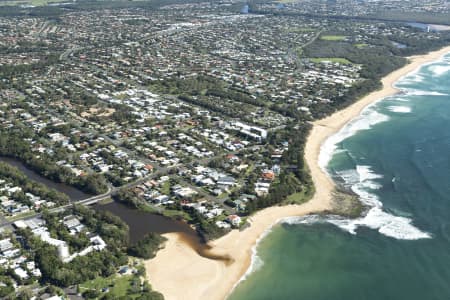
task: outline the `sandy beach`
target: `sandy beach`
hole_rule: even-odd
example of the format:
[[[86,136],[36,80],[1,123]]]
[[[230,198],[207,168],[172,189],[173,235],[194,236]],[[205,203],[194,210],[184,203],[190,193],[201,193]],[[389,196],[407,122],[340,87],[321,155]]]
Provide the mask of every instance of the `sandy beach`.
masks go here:
[[[310,169],[316,192],[313,198],[305,204],[268,208],[258,212],[250,218],[251,226],[241,232],[234,230],[225,236],[210,243],[212,253],[219,255],[229,255],[233,261],[229,264],[219,260],[213,260],[202,257],[194,250],[177,234],[165,234],[168,239],[164,249],[158,252],[155,258],[145,263],[148,278],[153,288],[164,294],[166,300],[196,299],[219,300],[227,297],[235,285],[246,272],[251,263],[252,249],[263,234],[282,218],[316,213],[333,209],[333,204],[331,194],[334,188],[334,184],[327,174],[322,171],[318,164],[318,158],[321,146],[326,139],[335,133],[354,117],[358,116],[367,105],[398,92],[392,85],[403,76],[414,71],[422,65],[437,60],[442,56],[450,52],[450,46],[425,55],[409,57],[410,63],[404,67],[393,72],[382,79],[383,88],[368,95],[352,105],[326,118],[315,122],[305,147],[305,159]]]

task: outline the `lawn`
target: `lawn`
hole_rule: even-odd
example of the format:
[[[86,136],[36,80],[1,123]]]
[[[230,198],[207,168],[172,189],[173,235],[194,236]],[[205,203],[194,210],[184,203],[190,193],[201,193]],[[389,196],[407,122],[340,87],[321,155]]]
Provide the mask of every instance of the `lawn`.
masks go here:
[[[217,199],[224,199],[228,197],[228,193],[225,192],[217,196]]]
[[[324,35],[320,37],[321,40],[330,41],[342,41],[346,39],[347,37],[348,36],[336,35]]]
[[[310,200],[314,193],[308,190],[305,190],[300,192],[292,194],[285,199],[287,200],[284,200],[284,204],[301,204],[306,202]]]
[[[352,64],[352,62],[344,58],[313,58],[310,60],[316,63],[326,62],[330,62],[344,64]]]
[[[360,49],[364,48],[368,46],[369,45],[364,43],[360,43],[358,44],[354,44],[355,47],[359,49]]]
[[[164,209],[162,212],[163,215],[170,218],[181,218],[185,220],[189,221],[193,218],[190,217],[190,215],[183,211],[176,210]]]
[[[30,217],[37,214],[35,211],[31,211],[27,212],[13,216],[6,217],[6,218],[9,222],[13,222],[20,219],[27,217]]]
[[[127,295],[127,292],[131,285],[131,279],[135,276],[131,275],[123,275],[121,276],[117,275],[113,275],[107,278],[99,277],[93,280],[80,284],[80,292],[82,293],[88,289],[94,289],[101,292],[102,288],[109,288],[109,294],[115,298],[117,297],[126,296],[133,298],[133,295]]]
[[[171,185],[169,181],[165,181],[162,186],[161,189],[161,193],[165,194],[166,195],[170,195],[170,193]]]

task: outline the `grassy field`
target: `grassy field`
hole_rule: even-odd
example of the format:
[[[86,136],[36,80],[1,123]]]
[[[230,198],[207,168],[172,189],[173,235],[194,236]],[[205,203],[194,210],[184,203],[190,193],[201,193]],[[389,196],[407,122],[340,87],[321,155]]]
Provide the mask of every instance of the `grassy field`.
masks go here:
[[[336,35],[324,35],[320,37],[321,40],[330,41],[342,41],[346,39],[347,37],[348,36]]]
[[[132,275],[125,275],[121,276],[117,275],[112,276],[107,278],[100,277],[90,281],[88,281],[80,285],[80,292],[82,293],[89,289],[94,289],[101,292],[103,288],[109,288],[108,294],[110,294],[113,298],[117,298],[123,296],[127,296],[133,299],[133,295],[127,295],[127,291],[131,288],[131,281],[134,276]]]
[[[306,202],[311,199],[312,195],[307,193],[306,191],[302,191],[302,192],[295,193],[287,197],[285,201],[284,199],[284,204],[301,204]]]
[[[293,194],[287,197],[286,200],[283,201],[283,204],[300,204],[310,201],[315,191],[313,187],[311,190],[309,189],[304,190],[300,192]]]
[[[181,218],[187,221],[189,221],[192,219],[190,215],[183,211],[176,210],[164,209],[162,212],[163,215],[170,218]]]
[[[165,181],[162,186],[161,189],[161,193],[167,195],[169,195],[171,191],[171,183],[169,181]]]
[[[354,44],[355,47],[360,49],[364,48],[368,46],[369,45],[364,43],[360,43],[358,44]]]
[[[6,217],[6,218],[9,222],[13,222],[22,218],[29,217],[30,217],[37,214],[35,211],[30,211],[28,212],[23,213],[12,217],[13,216]]]
[[[352,64],[352,62],[344,58],[313,58],[310,60],[316,63],[326,62],[330,62],[344,64]]]

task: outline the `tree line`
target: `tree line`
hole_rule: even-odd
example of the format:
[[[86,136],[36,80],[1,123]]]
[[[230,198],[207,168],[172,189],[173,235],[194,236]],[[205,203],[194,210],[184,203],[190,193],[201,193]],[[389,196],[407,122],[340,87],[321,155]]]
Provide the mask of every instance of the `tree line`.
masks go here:
[[[56,165],[52,158],[48,154],[42,153],[38,157],[34,155],[29,144],[25,139],[24,132],[16,132],[6,129],[2,129],[0,132],[0,156],[12,157],[17,159],[24,163],[29,168],[47,178],[56,182],[65,183],[73,186],[89,194],[94,194],[96,195],[104,193],[108,191],[108,187],[107,182],[103,175],[95,173],[84,176],[77,176],[67,167]]]
[[[129,245],[129,228],[120,218],[106,211],[96,211],[80,205],[76,205],[69,210],[69,214],[77,216],[90,232],[100,235],[107,245],[104,250],[92,252],[85,256],[80,256],[67,263],[63,263],[58,257],[56,248],[42,241],[28,229],[18,229],[17,234],[24,242],[25,248],[34,249],[30,253],[42,273],[41,284],[49,284],[54,286],[63,287],[80,284],[99,277],[108,277],[116,273],[119,267],[128,264],[127,254],[147,259],[152,258],[165,240],[162,236],[155,234],[149,234],[140,241],[133,245]],[[152,290],[148,284],[144,284],[143,289],[140,284],[126,293],[136,299],[164,299],[161,294]],[[55,231],[61,230],[61,219],[68,213],[51,214],[45,211],[41,217],[45,220],[47,227],[52,235],[61,238]],[[100,295],[97,291],[94,298],[93,293],[82,294],[88,299],[100,298],[105,299],[114,299],[107,293]],[[0,293],[6,295],[12,291],[8,288],[0,288]],[[141,271],[139,277],[146,271]],[[129,299],[127,296],[120,299]]]
[[[4,162],[0,162],[0,179],[6,179],[14,185],[20,186],[22,189],[22,193],[30,193],[34,195],[38,196],[42,199],[46,200],[51,201],[59,205],[67,204],[69,201],[69,197],[65,194],[49,188],[45,185],[41,183],[37,182],[31,180],[17,168],[10,165]],[[26,196],[25,198],[26,202],[27,200]]]

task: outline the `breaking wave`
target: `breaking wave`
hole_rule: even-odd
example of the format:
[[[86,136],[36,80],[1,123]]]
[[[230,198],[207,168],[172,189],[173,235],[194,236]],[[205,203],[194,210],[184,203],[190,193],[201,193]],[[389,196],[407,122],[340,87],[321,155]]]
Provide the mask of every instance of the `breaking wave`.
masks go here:
[[[361,202],[369,208],[368,212],[364,216],[357,219],[344,219],[331,217],[327,221],[353,234],[356,234],[356,229],[361,226],[368,227],[379,231],[380,233],[393,238],[399,239],[412,240],[426,238],[431,238],[430,234],[422,231],[414,226],[411,219],[405,217],[395,216],[382,210],[383,204],[379,200],[378,196],[373,193],[373,191],[382,187],[381,185],[374,180],[382,178],[382,175],[374,173],[370,166],[362,166],[358,165],[355,170],[349,170],[337,173],[344,181],[346,186],[350,186],[351,190],[358,195]]]
[[[389,111],[397,113],[410,113],[412,111],[411,107],[405,106],[391,106],[387,107]]]
[[[371,129],[375,125],[389,120],[388,116],[380,113],[374,109],[374,103],[364,109],[360,115],[348,123],[337,133],[333,135],[326,140],[321,147],[318,160],[319,160],[319,166],[326,172],[328,172],[326,168],[333,155],[336,153],[337,148],[337,144],[361,131]]]
[[[339,177],[345,187],[353,191],[359,198],[359,199],[368,209],[364,216],[356,219],[346,219],[335,216],[325,217],[325,221],[335,225],[352,234],[356,234],[358,227],[364,226],[376,230],[383,235],[398,239],[411,240],[426,238],[431,238],[430,234],[415,227],[412,223],[412,219],[402,216],[396,216],[383,210],[383,205],[374,191],[382,187],[377,180],[382,178],[382,175],[374,173],[371,167],[366,165],[356,165],[355,169],[340,171],[336,172],[335,176]],[[371,128],[376,124],[383,122],[388,121],[389,117],[378,112],[375,107],[372,105],[363,110],[360,116],[356,118],[343,127],[339,132],[327,139],[321,148],[319,156],[319,166],[328,173],[327,166],[334,154],[344,149],[338,149],[338,144],[362,130],[367,130]],[[411,112],[411,108],[407,106],[394,106],[388,106],[389,111],[400,113],[407,113]],[[289,220],[286,222],[301,224],[306,224],[319,221],[315,218],[298,218]]]
[[[233,287],[229,293],[229,295],[231,295],[236,287],[243,281],[244,281],[253,273],[257,271],[263,267],[264,263],[264,262],[258,254],[257,249],[262,240],[268,235],[272,232],[272,227],[274,226],[272,226],[267,229],[264,232],[257,240],[255,244],[251,249],[252,253],[250,265],[249,267],[239,280],[235,283]],[[274,225],[278,223],[277,221]]]
[[[428,68],[429,72],[430,71],[436,76],[441,76],[445,74],[450,72],[450,66],[446,65],[433,65]]]
[[[330,216],[324,217],[315,215],[300,217],[292,217],[283,219],[282,223],[293,224],[300,224],[307,225],[328,222],[352,234],[356,234],[357,229],[362,226],[373,229],[386,236],[401,240],[414,240],[427,238],[431,238],[430,234],[419,229],[412,224],[412,219],[401,216],[396,216],[384,211],[383,206],[378,197],[372,192],[383,187],[374,180],[383,178],[382,175],[374,173],[370,166],[358,165],[355,169],[340,171],[336,173],[344,182],[344,185],[350,188],[354,193],[358,195],[360,200],[368,209],[367,213],[362,217],[355,219],[347,219],[337,216]]]
[[[254,247],[252,250],[252,254],[250,267],[248,268],[246,272],[243,276],[240,281],[243,281],[247,279],[249,275],[255,272],[263,267],[264,263],[264,261],[258,256],[256,248]]]
[[[424,76],[419,74],[415,72],[416,73],[412,73],[401,78],[402,83],[403,82],[411,83],[424,82],[422,81],[426,78]]]
[[[408,95],[426,96],[448,96],[448,94],[444,93],[437,92],[433,91],[427,91],[411,89],[408,89],[407,92]]]
[[[307,216],[293,217],[287,217],[282,219],[281,223],[293,225],[296,224],[310,225],[322,222],[325,222],[324,218],[318,215],[305,215]]]
[[[374,172],[369,165],[356,165],[355,169],[344,170],[335,172],[335,176],[339,177],[346,188],[350,189],[358,196],[360,201],[367,207],[366,213],[358,219],[347,219],[332,215],[327,216],[315,215],[310,215],[298,217],[290,217],[282,218],[279,222],[292,225],[299,224],[308,226],[319,223],[330,223],[352,234],[356,234],[359,227],[365,227],[373,229],[386,236],[401,240],[413,240],[431,238],[431,234],[420,230],[412,224],[412,219],[405,216],[396,216],[383,210],[383,205],[374,191],[383,188],[377,180],[384,177]],[[375,110],[375,103],[365,108],[359,116],[348,123],[337,133],[327,139],[321,147],[319,158],[319,166],[328,174],[327,165],[335,154],[347,151],[338,147],[339,143],[361,131],[370,129],[375,125],[389,120],[389,117]],[[426,76],[420,73],[420,67],[417,70],[402,77],[398,82],[402,82],[402,86],[395,86],[406,95],[429,96],[447,96],[448,94],[432,91],[420,90],[409,88],[409,84],[426,81]],[[239,284],[264,265],[264,261],[258,256],[257,248],[262,240],[272,231],[270,227],[257,241],[252,250],[251,264],[246,272],[234,286],[230,294]],[[411,113],[411,107],[399,105],[387,106],[390,111],[398,113]],[[430,66],[429,70],[436,75],[442,75],[450,71],[450,67]],[[399,95],[379,100],[387,100],[403,102],[409,102],[410,100]],[[441,61],[446,62],[450,61],[450,55],[442,57]],[[431,63],[420,66],[422,67],[433,64]]]

